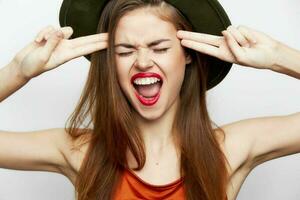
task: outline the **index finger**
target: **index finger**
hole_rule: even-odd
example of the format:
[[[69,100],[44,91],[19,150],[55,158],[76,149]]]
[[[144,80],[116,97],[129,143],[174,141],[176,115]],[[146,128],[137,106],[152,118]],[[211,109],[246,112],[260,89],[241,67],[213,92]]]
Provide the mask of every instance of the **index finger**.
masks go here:
[[[99,34],[95,34],[81,37],[77,38],[71,40],[72,42],[75,46],[80,46],[86,44],[92,43],[99,42],[107,41],[108,39],[108,33],[97,33]]]
[[[181,39],[191,40],[193,41],[200,42],[208,44],[219,47],[223,38],[222,36],[218,36],[209,34],[195,32],[180,30],[177,32],[177,36]]]

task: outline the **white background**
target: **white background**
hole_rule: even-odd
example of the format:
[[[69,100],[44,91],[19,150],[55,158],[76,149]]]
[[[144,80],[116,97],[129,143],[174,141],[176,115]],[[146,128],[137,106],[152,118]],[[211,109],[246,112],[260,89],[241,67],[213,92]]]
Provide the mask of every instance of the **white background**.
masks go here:
[[[87,76],[89,64],[85,58],[77,58],[56,69],[43,74],[33,79],[26,85],[0,104],[0,130],[15,131],[30,131],[43,129],[63,127],[65,122],[75,107],[80,95]],[[294,78],[267,70],[260,70],[242,66],[234,65],[227,77],[217,86],[208,92],[208,105],[212,119],[219,125],[248,118],[266,116],[285,115],[300,111],[300,81]],[[0,0],[0,67],[4,67],[17,52],[33,39],[40,29],[48,25],[59,26],[58,19],[59,10],[62,0],[43,1],[33,0]],[[300,1],[296,0],[259,0],[243,1],[221,0],[221,3],[229,15],[233,25],[245,25],[266,33],[292,47],[300,50]],[[300,200],[300,154],[295,154],[277,159],[264,163],[253,170],[249,175],[243,185],[237,200]],[[74,200],[74,188],[68,179],[60,174],[44,172],[10,170],[6,169],[0,169],[0,200]]]

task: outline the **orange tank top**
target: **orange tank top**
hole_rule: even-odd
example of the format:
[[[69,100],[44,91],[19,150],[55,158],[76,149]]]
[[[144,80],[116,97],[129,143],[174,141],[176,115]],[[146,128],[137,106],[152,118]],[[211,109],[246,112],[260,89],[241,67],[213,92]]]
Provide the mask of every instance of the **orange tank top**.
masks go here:
[[[177,180],[168,184],[162,185],[156,185],[150,184],[144,181],[139,177],[130,169],[124,169],[122,178],[121,179],[120,184],[117,189],[113,200],[184,200],[185,198],[183,187],[183,177]]]
[[[136,175],[132,170],[128,169],[124,169],[123,174],[121,178],[120,184],[117,189],[113,200],[185,200],[185,196],[183,186],[183,177],[175,181],[168,184],[162,185],[156,185],[150,184],[146,182]],[[228,200],[227,196],[224,200]]]

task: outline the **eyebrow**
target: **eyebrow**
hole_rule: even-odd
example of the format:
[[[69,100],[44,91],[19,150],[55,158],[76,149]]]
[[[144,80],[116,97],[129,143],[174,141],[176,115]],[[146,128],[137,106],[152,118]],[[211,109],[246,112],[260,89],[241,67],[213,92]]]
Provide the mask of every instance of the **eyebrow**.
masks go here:
[[[169,39],[159,39],[161,40],[156,40],[149,43],[146,45],[149,47],[155,46],[163,42],[170,41],[172,40]],[[118,44],[114,46],[115,48],[120,47],[130,48],[134,48],[136,47],[132,45],[127,43],[122,43]]]

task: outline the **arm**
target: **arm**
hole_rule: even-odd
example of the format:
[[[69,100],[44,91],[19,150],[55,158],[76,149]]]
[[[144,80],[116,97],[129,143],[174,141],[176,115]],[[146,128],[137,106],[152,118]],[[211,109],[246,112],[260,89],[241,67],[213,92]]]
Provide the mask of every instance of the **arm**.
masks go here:
[[[30,132],[23,132],[21,133],[4,131],[0,131],[0,168],[3,168],[19,170],[27,170],[48,171],[62,173],[67,166],[68,166],[66,161],[62,152],[65,152],[65,148],[63,148],[61,141],[65,144],[69,144],[70,142],[66,134],[63,129],[49,129],[45,130]]]
[[[247,119],[228,124],[223,126],[225,132],[231,135],[234,141],[245,145],[239,145],[239,152],[244,152],[242,157],[245,159],[246,166],[252,169],[256,166],[264,162],[284,156],[300,153],[300,112],[283,116],[279,116],[263,117]]]
[[[76,131],[80,132],[80,136],[75,139],[69,135],[64,128],[56,128],[52,129],[48,129],[29,132],[16,132],[0,131],[0,168],[31,171],[47,171],[61,174],[65,176],[75,185],[77,174],[80,168],[86,152],[87,151],[92,130],[88,129],[76,129]]]
[[[12,62],[8,64],[8,65],[1,69],[0,70],[0,102],[1,102],[6,98],[12,94],[19,89],[29,81],[31,79],[26,78],[21,74],[19,70],[19,66],[13,61]]]
[[[278,54],[277,58],[278,58],[275,64],[271,69],[276,72],[282,73],[293,77],[299,79],[300,79],[300,51],[299,51],[288,46],[282,43],[278,43],[278,51],[277,49]]]
[[[67,30],[59,31],[60,36],[52,33],[50,38],[49,34],[46,41],[45,36],[51,32],[49,31],[53,31],[53,27],[49,26],[44,29],[40,32],[36,38],[36,41],[31,42],[19,52],[15,56],[9,64],[4,67],[0,69],[0,102],[1,102],[19,89],[24,85],[32,78],[46,71],[45,66],[47,65],[50,58],[55,52],[54,50],[61,40],[63,35],[69,37],[70,33],[65,31]],[[56,66],[52,65],[52,69],[56,67],[61,63],[57,62]]]
[[[52,26],[49,26],[40,31],[35,40],[30,43],[19,52],[16,55],[9,64],[0,70],[0,102],[19,89],[31,79],[47,71],[52,70],[72,59],[98,51],[107,48],[108,33],[104,33],[87,36],[69,40],[67,39],[72,35],[73,31],[71,27],[64,27],[59,30],[55,30]]]
[[[240,26],[237,28],[230,26],[226,30],[222,31],[224,37],[200,33],[179,30],[177,34],[178,38],[181,39],[181,44],[184,46],[208,55],[218,58],[227,62],[235,63],[241,66],[251,67],[259,69],[267,69],[294,77],[300,79],[300,51],[292,48],[284,44],[261,32],[245,26]]]

